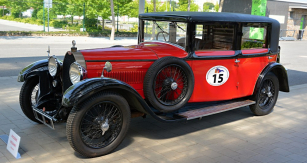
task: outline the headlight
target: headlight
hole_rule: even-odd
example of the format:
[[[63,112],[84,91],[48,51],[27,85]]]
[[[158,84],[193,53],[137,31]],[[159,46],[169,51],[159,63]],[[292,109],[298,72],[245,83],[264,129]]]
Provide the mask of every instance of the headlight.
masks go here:
[[[82,66],[76,62],[75,62],[71,64],[69,72],[70,79],[72,83],[73,84],[74,84],[80,81],[83,77],[83,72],[84,74]]]
[[[56,56],[53,56],[49,58],[48,65],[48,69],[51,76],[54,77],[57,73],[59,65],[59,64],[56,58],[54,57]]]

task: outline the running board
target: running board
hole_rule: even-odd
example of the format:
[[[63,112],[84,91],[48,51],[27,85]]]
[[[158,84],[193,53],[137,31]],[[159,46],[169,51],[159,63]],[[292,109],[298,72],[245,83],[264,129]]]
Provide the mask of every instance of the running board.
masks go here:
[[[217,105],[213,106],[210,106],[198,109],[188,111],[176,114],[178,116],[186,118],[189,120],[211,115],[227,111],[251,105],[256,103],[255,101],[247,100],[243,100],[245,101],[240,101],[224,104]]]
[[[45,112],[44,112],[40,109],[34,108],[33,106],[33,110],[35,118],[39,121],[52,129],[56,129],[54,127],[54,123],[58,120],[53,117],[49,115]]]

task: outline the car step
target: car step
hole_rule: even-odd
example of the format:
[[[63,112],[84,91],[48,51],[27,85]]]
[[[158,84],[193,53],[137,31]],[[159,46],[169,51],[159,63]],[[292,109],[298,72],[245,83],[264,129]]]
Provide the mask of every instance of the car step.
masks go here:
[[[54,124],[57,120],[57,119],[51,116],[45,112],[40,109],[36,108],[33,107],[33,109],[34,115],[36,119],[52,129],[56,129],[54,128]]]
[[[177,116],[183,117],[188,119],[186,120],[189,120],[199,118],[223,112],[235,109],[242,107],[251,105],[256,103],[255,101],[247,100],[243,100],[245,101],[230,102],[232,103],[223,104],[212,106],[210,106],[198,109],[186,111],[187,112],[178,113]]]

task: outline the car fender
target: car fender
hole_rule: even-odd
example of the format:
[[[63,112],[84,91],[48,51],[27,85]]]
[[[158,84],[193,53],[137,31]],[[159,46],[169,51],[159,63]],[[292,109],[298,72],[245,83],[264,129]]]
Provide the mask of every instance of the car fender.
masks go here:
[[[146,114],[150,115],[157,120],[161,121],[162,122],[172,122],[177,120],[168,120],[161,118],[155,114],[146,102],[142,97],[136,90],[126,83],[119,80],[114,79],[110,78],[102,77],[100,78],[92,78],[83,80],[71,86],[64,92],[62,100],[62,105],[65,107],[72,107],[89,98],[93,95],[99,92],[104,91],[110,91],[115,92],[123,96],[127,101],[130,107]]]
[[[286,92],[290,92],[288,81],[288,77],[286,69],[280,63],[274,62],[269,64],[263,69],[263,70],[259,76],[254,89],[254,94],[256,94],[260,88],[260,86],[266,74],[270,72],[274,73],[277,77],[279,81],[279,91]]]
[[[42,59],[44,60],[40,60],[32,63],[26,67],[19,73],[17,81],[19,82],[23,82],[29,78],[35,76],[39,75],[39,73],[44,71],[48,71],[48,59]]]

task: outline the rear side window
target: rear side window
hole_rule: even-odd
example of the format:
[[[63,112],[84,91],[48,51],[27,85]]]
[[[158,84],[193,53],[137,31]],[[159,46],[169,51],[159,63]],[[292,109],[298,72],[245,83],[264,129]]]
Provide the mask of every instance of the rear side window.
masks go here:
[[[196,33],[194,41],[194,47],[195,51],[204,51],[202,50],[209,51],[231,50],[233,49],[234,33],[234,26],[235,25],[226,23],[224,24],[197,24],[196,27]]]
[[[264,24],[254,23],[256,24],[251,24],[243,25],[242,30],[243,35],[242,36],[241,45],[241,49],[254,49],[267,48],[267,26],[262,25]]]

